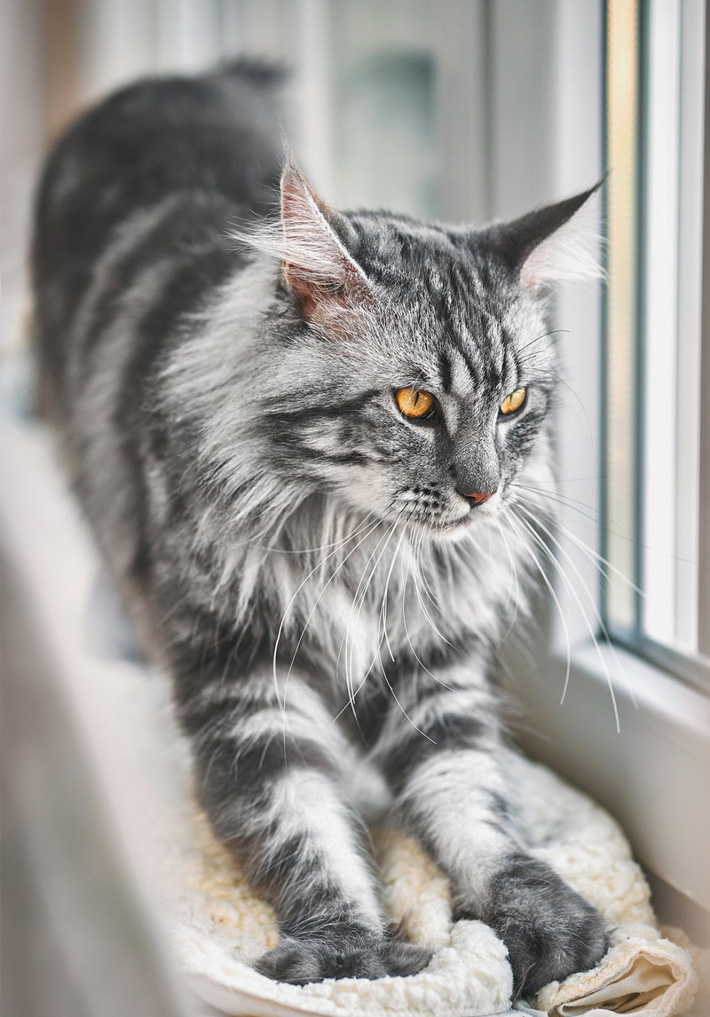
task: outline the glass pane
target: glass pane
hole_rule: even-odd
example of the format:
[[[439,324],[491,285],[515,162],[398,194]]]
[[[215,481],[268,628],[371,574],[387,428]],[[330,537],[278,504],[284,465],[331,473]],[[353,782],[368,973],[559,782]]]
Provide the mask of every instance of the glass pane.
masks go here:
[[[606,189],[608,240],[606,317],[605,376],[606,479],[604,513],[604,554],[622,574],[635,583],[639,577],[636,532],[638,490],[637,471],[638,357],[637,342],[637,209],[639,92],[638,87],[638,9],[635,0],[610,0],[607,6],[606,139],[609,176]],[[636,596],[631,585],[610,578],[605,584],[604,597],[608,616],[615,629],[632,633],[638,624]]]
[[[645,5],[610,0],[607,5],[607,83],[608,215],[609,239],[606,352],[606,554],[612,565],[641,589],[607,579],[604,593],[607,618],[616,635],[692,678],[703,672],[698,639],[700,480],[703,139],[705,58],[705,9],[702,0],[651,0]]]

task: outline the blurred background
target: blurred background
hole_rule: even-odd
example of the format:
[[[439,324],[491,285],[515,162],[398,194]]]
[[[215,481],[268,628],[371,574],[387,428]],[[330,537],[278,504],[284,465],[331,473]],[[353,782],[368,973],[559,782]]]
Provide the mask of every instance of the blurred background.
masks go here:
[[[4,724],[5,1004],[5,1014],[125,1014],[125,980],[153,988],[131,1006],[131,1014],[176,1012],[155,975],[150,919],[139,888],[133,860],[114,859],[111,830],[131,828],[121,779],[97,735],[111,728],[95,690],[105,662],[87,633],[99,626],[88,605],[96,563],[83,549],[86,536],[69,510],[46,437],[33,421],[26,262],[33,191],[43,152],[64,126],[90,102],[141,74],[199,71],[227,56],[258,56],[293,70],[279,119],[313,185],[335,207],[375,206],[429,218],[482,224],[586,188],[609,172],[598,214],[606,283],[560,289],[551,327],[560,328],[565,380],[559,422],[559,506],[557,608],[541,600],[533,643],[523,655],[511,646],[502,667],[522,707],[519,736],[527,749],[592,793],[620,819],[650,877],[661,916],[709,942],[710,630],[710,358],[710,135],[706,102],[708,18],[704,0],[2,0],[2,301],[3,487],[0,538],[4,561]],[[76,964],[88,940],[111,942],[127,966],[113,971],[116,992],[105,994],[105,950],[89,974]],[[66,804],[74,834],[64,843],[46,816],[62,816]],[[58,899],[76,918],[71,928],[55,915]],[[97,866],[87,899],[87,864]],[[119,901],[120,923],[105,922]],[[57,848],[37,854],[38,839]]]

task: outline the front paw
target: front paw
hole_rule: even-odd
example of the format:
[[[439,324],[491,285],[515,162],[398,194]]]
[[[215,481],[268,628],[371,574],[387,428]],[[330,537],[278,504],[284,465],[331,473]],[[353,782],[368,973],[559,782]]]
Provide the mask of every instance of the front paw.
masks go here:
[[[339,931],[330,935],[287,937],[275,948],[261,957],[255,966],[260,973],[275,980],[303,985],[331,978],[359,978],[374,979],[395,975],[402,976],[414,974],[423,969],[431,957],[431,950],[392,938],[386,938],[371,932],[359,930]]]
[[[508,948],[510,962],[513,973],[515,998],[531,998],[547,983],[596,966],[606,951],[608,942],[601,916],[588,902],[572,889],[545,863],[521,853],[510,860],[504,869],[496,874],[480,918],[493,928]]]

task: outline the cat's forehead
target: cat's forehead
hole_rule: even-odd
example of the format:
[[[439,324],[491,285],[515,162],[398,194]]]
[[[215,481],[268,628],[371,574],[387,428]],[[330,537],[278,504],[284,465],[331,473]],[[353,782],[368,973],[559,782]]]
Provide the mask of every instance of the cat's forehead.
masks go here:
[[[515,313],[522,294],[499,255],[487,240],[484,230],[477,234],[443,224],[429,223],[382,213],[349,213],[347,247],[375,289],[384,299],[391,298],[424,320],[446,322],[451,328],[475,330],[484,337],[496,320],[515,327]]]
[[[497,388],[516,373],[514,346],[501,320],[491,313],[458,316],[438,312],[429,307],[424,309],[414,300],[391,304],[382,315],[378,330],[383,339],[383,351],[393,370],[399,372],[403,379],[441,393],[463,395]]]
[[[447,393],[496,388],[520,374],[515,354],[542,324],[538,310],[510,280],[484,245],[471,249],[452,228],[377,214],[362,213],[350,218],[353,229],[348,245],[377,292],[379,331],[398,370],[404,370]]]
[[[347,222],[349,227],[346,245],[374,285],[386,288],[406,287],[409,292],[414,288],[437,302],[461,298],[473,289],[481,293],[495,282],[490,276],[491,258],[484,245],[472,250],[456,230],[441,224],[420,222],[406,217],[374,212],[348,213]]]

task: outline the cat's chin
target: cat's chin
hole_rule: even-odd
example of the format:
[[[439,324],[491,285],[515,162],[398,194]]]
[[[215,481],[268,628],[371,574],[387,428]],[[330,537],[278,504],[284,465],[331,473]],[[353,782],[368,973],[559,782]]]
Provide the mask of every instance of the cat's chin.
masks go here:
[[[451,521],[418,521],[415,525],[418,530],[427,534],[430,538],[449,543],[455,543],[468,538],[475,532],[479,524],[484,521],[483,517],[477,517],[471,514],[467,514],[463,518]]]
[[[476,527],[469,518],[464,522],[448,526],[448,527],[435,530],[434,535],[436,539],[443,543],[458,543],[470,538]]]

